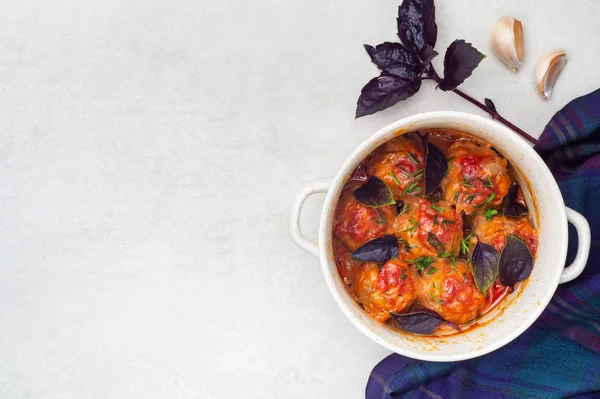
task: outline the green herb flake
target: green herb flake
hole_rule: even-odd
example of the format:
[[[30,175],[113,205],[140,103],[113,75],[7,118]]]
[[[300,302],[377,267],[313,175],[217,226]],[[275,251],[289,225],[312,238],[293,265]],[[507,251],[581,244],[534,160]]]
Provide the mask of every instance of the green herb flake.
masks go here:
[[[465,179],[462,181],[462,185],[466,187],[472,188],[476,188],[475,187],[469,180]]]
[[[419,162],[418,161],[415,156],[411,153],[409,152],[408,154],[414,164],[418,165]]]
[[[445,219],[443,219],[442,224],[444,224],[444,226],[446,229],[448,225],[455,225],[456,223],[456,222],[451,220]]]
[[[436,235],[431,232],[429,232],[428,235],[428,240],[429,244],[437,250],[441,252],[444,251],[444,247],[443,245]]]
[[[437,268],[433,267],[429,267],[427,273],[428,275],[432,275],[436,273],[438,270]]]
[[[406,280],[407,276],[406,273],[406,269],[402,269],[401,275],[400,277],[401,281],[402,281]]]
[[[476,193],[474,194],[472,194],[468,196],[465,200],[465,202],[470,203],[471,203],[478,194]]]
[[[403,231],[406,232],[408,232],[407,231],[411,233],[411,237],[414,233],[419,227],[419,223],[411,216],[409,220],[409,222],[411,226]]]
[[[424,169],[420,169],[410,174],[408,177],[414,177],[414,179],[419,180],[421,180],[424,176]]]
[[[409,208],[407,203],[405,202],[403,205],[403,206],[399,214],[397,215],[399,216],[405,213]]]
[[[408,263],[410,263],[414,264],[417,270],[421,272],[435,261],[433,257],[420,257],[411,260],[407,260]]]
[[[494,194],[493,192],[489,197],[486,202],[489,203],[491,203],[494,199],[496,196],[495,192]]]
[[[454,196],[454,200],[455,202],[457,201],[459,196],[459,192],[457,192],[459,191],[455,192]]]
[[[437,298],[437,297],[432,294],[430,294],[431,298],[436,302],[440,304],[444,304],[444,302],[443,302]]]
[[[406,187],[403,193],[405,194],[412,195],[417,194],[421,192],[421,187],[419,187],[419,183],[417,181],[413,181],[411,184]]]
[[[389,174],[392,179],[395,183],[395,184],[400,186],[401,184],[401,183],[397,177],[392,170],[391,172],[390,170]]]
[[[490,176],[488,174],[487,178],[487,182],[486,186],[492,188],[494,187],[493,183]]]
[[[498,214],[498,211],[494,209],[488,209],[485,214],[486,219],[489,223],[493,217],[494,216]]]
[[[387,223],[387,219],[386,216],[380,209],[376,208],[375,208],[378,214],[379,218],[377,219],[372,219],[376,221],[376,223],[382,225]]]
[[[395,165],[401,170],[402,170],[406,177],[408,177],[409,176],[411,172],[410,171],[399,164]]]
[[[435,211],[442,212],[444,211],[443,208],[441,208],[434,204],[431,204],[431,208],[435,210]]]
[[[469,247],[470,243],[468,241],[473,235],[474,234],[469,234],[468,236],[461,240],[461,252],[464,256],[465,255],[470,253],[470,249]]]
[[[415,247],[409,245],[403,238],[399,238],[397,239],[399,244],[402,245],[405,251],[406,252],[410,252],[412,248],[414,248]]]

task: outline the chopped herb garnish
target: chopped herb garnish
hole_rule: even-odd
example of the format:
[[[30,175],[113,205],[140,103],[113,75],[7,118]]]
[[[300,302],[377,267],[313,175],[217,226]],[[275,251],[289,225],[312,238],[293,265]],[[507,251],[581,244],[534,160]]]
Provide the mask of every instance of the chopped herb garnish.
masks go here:
[[[457,201],[459,196],[459,192],[457,192],[459,191],[455,192],[454,197],[454,201]]]
[[[430,294],[431,298],[436,302],[440,304],[442,304],[444,303],[432,294]]]
[[[443,252],[438,254],[438,257],[443,258],[449,258],[453,256],[454,255],[450,252]]]
[[[418,229],[419,225],[419,223],[411,216],[409,220],[409,222],[411,225],[410,227],[404,230],[404,232],[408,231],[412,233],[411,234],[412,236],[417,229]]]
[[[413,177],[416,181],[423,179],[424,175],[424,170],[422,169],[420,169],[409,176],[409,177]]]
[[[412,195],[421,192],[421,187],[419,187],[419,183],[417,181],[414,181],[404,189],[404,194]]]
[[[399,216],[405,213],[408,209],[408,204],[405,202],[403,205],[403,206],[399,214],[398,214]]]
[[[443,219],[442,223],[447,229],[447,225],[452,225],[456,224],[456,222],[451,220],[445,219]]]
[[[376,208],[379,218],[377,219],[371,219],[376,221],[376,223],[381,225],[387,223],[387,219],[385,215],[380,209]]]
[[[428,275],[432,275],[436,273],[438,270],[438,269],[434,267],[430,267],[428,270]]]
[[[474,188],[476,187],[469,181],[470,180],[465,179],[462,181],[462,185],[467,187]]]
[[[456,256],[452,256],[451,259],[452,270],[456,269],[455,268],[455,266]]]
[[[480,194],[474,193],[476,194],[472,194],[468,196],[465,200],[465,202],[471,203],[476,196]]]
[[[410,252],[413,247],[414,249],[414,246],[410,246],[403,238],[398,238],[398,240],[399,244],[403,245],[405,252]]]
[[[474,234],[469,234],[468,236],[461,240],[461,252],[464,256],[465,255],[471,252],[469,247],[470,243],[468,241],[473,235]]]
[[[495,192],[494,194],[493,192],[489,197],[486,202],[489,203],[491,203],[494,199],[496,196]]]
[[[409,152],[408,154],[414,164],[418,164],[419,163],[415,156],[411,153]]]
[[[441,208],[437,206],[434,203],[433,205],[432,203],[431,208],[435,210],[435,211],[442,212],[444,211],[443,208]]]
[[[447,158],[447,161],[448,163],[455,159],[457,157],[452,156],[454,157],[451,157]]]
[[[493,188],[494,186],[490,176],[487,176],[487,184],[484,184],[488,187]]]
[[[406,269],[403,268],[401,274],[400,279],[402,280],[400,281],[404,281],[407,277],[406,274]]]
[[[489,222],[493,217],[493,216],[498,214],[498,211],[490,208],[490,209],[487,210],[485,214],[486,220]]]
[[[399,164],[395,165],[404,172],[403,173],[407,176],[411,173],[410,171]]]
[[[401,185],[401,184],[397,177],[392,170],[391,172],[390,170],[389,174],[393,180],[397,185]]]
[[[410,263],[414,264],[417,270],[421,272],[435,261],[433,257],[420,257],[411,260],[407,260],[408,263]]]
[[[443,245],[436,235],[431,232],[429,232],[428,235],[428,240],[429,244],[437,250],[441,252],[444,251],[444,247]]]

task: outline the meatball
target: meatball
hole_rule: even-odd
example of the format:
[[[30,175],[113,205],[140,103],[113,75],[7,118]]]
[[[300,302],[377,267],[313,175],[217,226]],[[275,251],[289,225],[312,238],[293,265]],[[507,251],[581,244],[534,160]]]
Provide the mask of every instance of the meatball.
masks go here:
[[[421,257],[437,256],[444,257],[450,257],[459,253],[463,224],[461,215],[446,201],[440,201],[435,204],[426,199],[421,198],[410,203],[406,202],[394,224],[394,230],[401,244],[400,251],[405,252],[404,258],[410,260]]]
[[[474,235],[478,236],[481,241],[494,247],[499,251],[503,249],[506,243],[506,235],[513,235],[522,239],[525,243],[533,256],[537,253],[538,239],[536,230],[532,226],[528,219],[524,216],[516,218],[501,216],[495,216],[488,222],[485,217],[478,215],[474,220],[472,231]]]
[[[371,240],[389,234],[393,234],[392,224],[396,215],[395,205],[376,208],[371,208],[364,205],[357,201],[352,190],[344,190],[338,202],[334,217],[333,226],[334,235],[352,251]]]
[[[448,148],[449,169],[441,183],[441,187],[446,200],[456,205],[457,210],[463,211],[467,214],[482,213],[487,209],[500,206],[510,187],[511,181],[507,171],[507,160],[499,155],[489,146],[469,141],[457,141]]]
[[[420,195],[423,191],[424,161],[424,155],[421,149],[421,144],[416,137],[410,136],[401,136],[387,142],[376,150],[372,158],[367,161],[366,168],[367,174],[377,177],[385,182],[391,189],[395,199],[402,199],[409,195],[416,196]]]
[[[332,241],[333,243],[333,251],[334,257],[338,271],[347,285],[351,284],[362,262],[352,259],[351,254],[349,250],[343,243],[338,240],[334,238]]]
[[[477,288],[473,280],[471,266],[462,260],[456,260],[454,266],[449,262],[445,260],[432,264],[422,273],[416,277],[418,292],[417,296],[420,303],[427,308],[434,311],[447,321],[457,324],[464,324],[476,318],[484,308],[486,298]]]
[[[370,315],[380,322],[384,322],[391,317],[389,312],[396,313],[401,312],[412,304],[415,298],[415,293],[411,271],[407,263],[397,259],[387,261],[380,270],[376,263],[371,262],[363,264],[355,278],[352,287],[352,291],[358,301]]]

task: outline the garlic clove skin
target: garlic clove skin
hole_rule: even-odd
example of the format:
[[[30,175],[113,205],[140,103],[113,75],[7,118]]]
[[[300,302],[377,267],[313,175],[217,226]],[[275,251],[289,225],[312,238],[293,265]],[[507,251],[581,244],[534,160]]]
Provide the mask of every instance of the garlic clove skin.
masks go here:
[[[535,82],[537,90],[543,99],[548,99],[551,97],[552,91],[557,79],[567,62],[566,53],[562,50],[551,50],[541,57],[535,69]]]
[[[491,39],[492,41],[492,48],[498,59],[499,59],[515,72],[523,65],[524,51],[523,31],[521,22],[513,17],[503,16],[497,20],[494,26]]]

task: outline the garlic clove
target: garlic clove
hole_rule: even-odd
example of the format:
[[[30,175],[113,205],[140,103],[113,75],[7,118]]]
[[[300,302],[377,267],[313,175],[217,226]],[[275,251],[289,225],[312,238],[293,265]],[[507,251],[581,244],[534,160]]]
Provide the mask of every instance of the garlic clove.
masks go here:
[[[514,73],[523,65],[524,51],[523,31],[521,22],[513,17],[503,16],[497,20],[492,33],[492,48],[497,57],[511,69]]]
[[[567,60],[566,53],[562,50],[552,50],[543,55],[540,59],[535,70],[535,83],[538,91],[543,99],[550,99],[554,85],[558,77],[566,64]]]

